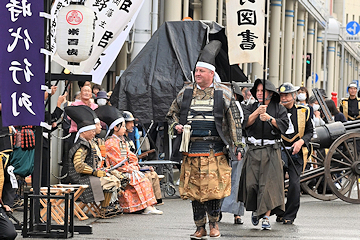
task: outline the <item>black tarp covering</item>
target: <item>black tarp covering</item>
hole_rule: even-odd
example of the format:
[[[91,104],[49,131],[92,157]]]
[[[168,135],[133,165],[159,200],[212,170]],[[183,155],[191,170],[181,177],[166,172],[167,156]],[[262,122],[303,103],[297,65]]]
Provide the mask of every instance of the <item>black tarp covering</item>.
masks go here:
[[[143,123],[147,123],[153,120],[156,122],[161,122],[165,121],[165,116],[172,102],[186,81],[192,81],[191,73],[194,69],[200,52],[207,41],[216,39],[222,42],[222,48],[216,60],[216,68],[219,75],[223,81],[229,81],[230,77],[234,81],[244,81],[248,80],[237,65],[229,67],[227,51],[227,39],[225,35],[225,29],[213,22],[191,21],[175,21],[173,22],[166,22],[156,31],[152,37],[124,72],[115,87],[112,95],[110,99],[111,104],[121,110],[129,110]]]

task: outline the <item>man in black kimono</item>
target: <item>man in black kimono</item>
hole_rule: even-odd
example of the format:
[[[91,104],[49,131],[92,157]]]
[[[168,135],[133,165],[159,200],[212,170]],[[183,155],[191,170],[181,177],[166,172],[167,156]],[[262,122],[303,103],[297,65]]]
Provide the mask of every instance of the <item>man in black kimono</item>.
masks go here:
[[[292,224],[296,216],[300,206],[300,174],[307,160],[310,146],[309,143],[313,135],[313,125],[311,121],[309,108],[303,105],[295,105],[296,97],[296,93],[299,87],[295,87],[290,83],[284,83],[279,87],[279,91],[281,103],[286,108],[290,122],[289,123],[289,128],[282,136],[283,141],[286,149],[282,149],[282,158],[285,163],[284,170],[288,172],[289,176],[289,186],[287,196],[287,201],[285,207],[285,211],[284,215],[278,215],[277,221],[286,224]],[[287,151],[291,155],[291,159],[288,159],[288,154],[284,151]]]
[[[271,229],[269,218],[270,214],[281,214],[285,211],[284,202],[284,192],[283,171],[280,147],[280,133],[284,133],[288,128],[289,122],[285,107],[279,104],[280,98],[274,85],[269,81],[265,79],[265,101],[263,101],[263,95],[264,81],[257,78],[251,91],[252,95],[259,101],[244,107],[244,118],[243,127],[246,131],[248,149],[244,158],[244,164],[240,180],[238,201],[244,202],[247,211],[253,211],[252,218],[253,225],[259,224],[259,218],[262,218],[262,229]]]

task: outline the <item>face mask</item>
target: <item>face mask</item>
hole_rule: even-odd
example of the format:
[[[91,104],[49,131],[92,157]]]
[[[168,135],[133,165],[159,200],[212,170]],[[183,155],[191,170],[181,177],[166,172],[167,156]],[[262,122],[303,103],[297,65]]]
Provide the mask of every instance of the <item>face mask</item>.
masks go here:
[[[306,99],[306,94],[304,93],[299,93],[297,97],[299,101],[305,101]]]
[[[318,104],[313,104],[313,109],[314,111],[318,111],[320,107],[320,105]]]
[[[107,100],[105,99],[99,99],[98,98],[97,103],[99,106],[103,106],[106,105]]]

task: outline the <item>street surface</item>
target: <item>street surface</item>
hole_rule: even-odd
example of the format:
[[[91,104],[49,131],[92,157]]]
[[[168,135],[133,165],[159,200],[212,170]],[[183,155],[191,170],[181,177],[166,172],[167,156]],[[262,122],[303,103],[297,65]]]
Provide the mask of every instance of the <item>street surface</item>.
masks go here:
[[[233,215],[226,213],[223,214],[223,218],[219,224],[220,229],[222,236],[220,239],[332,239],[360,239],[360,205],[351,204],[338,200],[327,202],[318,200],[304,194],[301,198],[301,205],[297,219],[293,225],[285,225],[275,222],[275,215],[270,218],[272,229],[271,231],[261,230],[261,223],[257,226],[252,225],[250,219],[251,212],[246,212],[244,218],[245,223],[242,225],[233,225]],[[157,207],[165,213],[161,215],[125,214],[109,219],[97,219],[91,218],[81,222],[76,220],[76,225],[92,225],[93,229],[93,234],[89,235],[80,235],[76,233],[73,239],[79,240],[88,239],[86,240],[145,239],[190,239],[189,235],[195,231],[195,226],[192,220],[192,213],[190,201],[186,201],[182,200],[178,197],[164,198],[164,205]],[[14,215],[21,219],[22,213],[16,211]],[[15,239],[23,239],[19,231],[19,236]],[[209,234],[208,225],[207,228]]]

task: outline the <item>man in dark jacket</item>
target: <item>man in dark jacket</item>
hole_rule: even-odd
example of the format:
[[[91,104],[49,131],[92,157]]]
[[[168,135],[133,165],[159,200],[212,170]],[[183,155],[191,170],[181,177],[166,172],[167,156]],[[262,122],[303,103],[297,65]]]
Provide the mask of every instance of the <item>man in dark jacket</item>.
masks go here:
[[[309,143],[313,135],[313,125],[311,121],[309,108],[303,105],[295,105],[296,97],[296,93],[299,87],[295,87],[290,83],[284,83],[279,88],[279,92],[282,105],[286,107],[290,121],[289,128],[286,132],[281,135],[286,149],[282,149],[282,158],[285,162],[284,169],[289,175],[289,185],[284,215],[278,215],[277,221],[286,224],[292,224],[296,216],[300,206],[300,174],[303,169],[303,167],[307,160],[310,146]],[[292,156],[290,160],[286,151]]]

